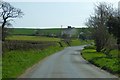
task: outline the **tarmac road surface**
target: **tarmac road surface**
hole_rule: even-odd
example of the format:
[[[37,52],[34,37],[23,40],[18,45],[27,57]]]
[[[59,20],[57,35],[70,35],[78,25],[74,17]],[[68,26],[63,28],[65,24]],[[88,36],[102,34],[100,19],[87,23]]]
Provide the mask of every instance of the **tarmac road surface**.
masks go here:
[[[84,46],[76,46],[74,47],[68,47],[63,50],[52,55],[39,62],[39,63],[30,69],[26,71],[23,75],[20,76],[20,78],[115,78],[117,77],[105,71],[100,69],[89,63],[82,58],[80,54],[80,50],[82,50]]]

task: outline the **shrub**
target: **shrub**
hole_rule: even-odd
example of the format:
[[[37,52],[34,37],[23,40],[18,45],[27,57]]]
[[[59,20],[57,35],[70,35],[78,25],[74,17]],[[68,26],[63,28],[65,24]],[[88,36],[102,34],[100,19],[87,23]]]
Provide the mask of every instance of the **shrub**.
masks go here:
[[[86,46],[83,48],[88,49],[95,49],[96,47],[92,45],[88,45],[90,46]]]

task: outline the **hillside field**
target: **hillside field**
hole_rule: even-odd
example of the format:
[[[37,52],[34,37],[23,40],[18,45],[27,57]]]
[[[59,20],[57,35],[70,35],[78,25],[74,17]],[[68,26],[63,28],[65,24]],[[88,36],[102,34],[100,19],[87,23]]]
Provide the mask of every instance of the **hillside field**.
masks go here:
[[[60,41],[60,39],[58,38],[53,38],[51,37],[52,38],[48,37],[35,36],[19,36],[15,35],[17,36],[11,35],[13,36],[9,36],[5,39],[8,40],[20,40],[33,41]]]
[[[41,33],[47,34],[51,34],[52,33],[56,34],[60,33],[61,29],[60,28],[56,29],[33,29],[21,28],[16,28],[12,29],[12,30],[11,34],[14,35],[33,35],[35,32],[37,30]]]
[[[44,29],[36,29],[22,28],[11,28],[11,35],[31,35],[35,34],[36,31],[39,31],[40,34],[45,34],[46,35],[51,34],[55,34],[59,35],[65,28],[60,29],[62,28],[58,28]],[[87,32],[88,28],[77,28],[75,29],[79,32]]]

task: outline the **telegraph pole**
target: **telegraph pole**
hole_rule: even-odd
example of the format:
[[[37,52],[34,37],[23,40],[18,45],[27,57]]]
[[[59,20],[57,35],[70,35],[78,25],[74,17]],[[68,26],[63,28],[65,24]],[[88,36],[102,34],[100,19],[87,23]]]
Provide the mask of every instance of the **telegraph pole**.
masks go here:
[[[61,44],[62,38],[62,26],[61,24],[61,28],[60,37],[61,41],[59,43],[61,47],[63,47],[62,42]]]
[[[64,25],[61,25],[61,40],[62,38],[62,26]]]

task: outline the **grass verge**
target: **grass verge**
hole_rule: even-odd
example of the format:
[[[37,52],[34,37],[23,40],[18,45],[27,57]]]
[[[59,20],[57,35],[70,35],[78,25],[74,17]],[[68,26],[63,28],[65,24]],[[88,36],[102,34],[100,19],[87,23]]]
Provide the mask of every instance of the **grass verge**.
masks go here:
[[[111,73],[114,74],[118,75],[119,77],[120,75],[120,67],[119,69],[120,65],[119,67],[120,60],[117,56],[120,52],[120,50],[118,53],[118,50],[113,50],[110,52],[111,56],[111,57],[106,56],[104,53],[100,52],[95,52],[97,51],[93,48],[85,48],[82,52],[82,54],[83,58],[84,58],[91,63],[101,68],[102,69],[106,70]]]
[[[27,51],[15,50],[8,52],[6,52],[3,56],[2,60],[3,62],[2,61],[3,66],[2,70],[3,70],[2,74],[2,78],[15,78],[22,74],[22,72],[23,74],[25,70],[36,63],[39,62],[39,61],[47,56],[48,56],[64,48],[57,46],[52,46],[48,48],[43,50],[32,50],[32,49],[28,51],[27,49]]]

